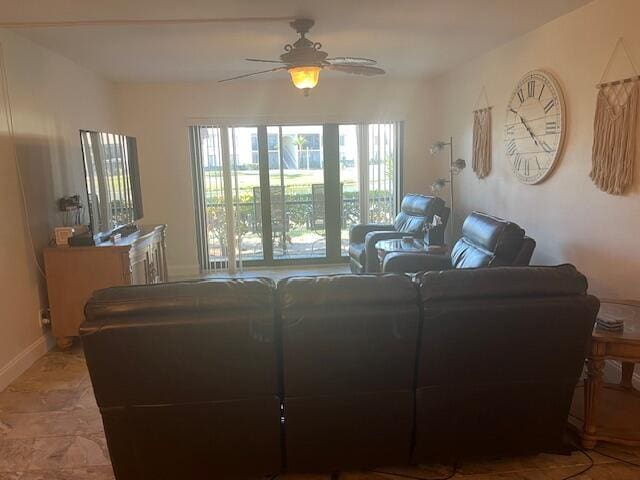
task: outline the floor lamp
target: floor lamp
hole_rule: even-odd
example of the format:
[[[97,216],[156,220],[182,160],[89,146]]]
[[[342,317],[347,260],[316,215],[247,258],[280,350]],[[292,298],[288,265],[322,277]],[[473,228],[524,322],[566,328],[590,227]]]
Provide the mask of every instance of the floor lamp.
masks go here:
[[[450,228],[450,237],[453,237],[454,202],[453,181],[453,176],[459,174],[466,166],[466,160],[459,158],[454,161],[453,156],[453,140],[451,136],[449,142],[439,141],[433,144],[430,149],[430,153],[434,155],[449,147],[449,179],[443,178],[436,179],[431,185],[431,189],[434,194],[438,195],[447,184],[449,184],[450,202],[450,216],[449,220]]]

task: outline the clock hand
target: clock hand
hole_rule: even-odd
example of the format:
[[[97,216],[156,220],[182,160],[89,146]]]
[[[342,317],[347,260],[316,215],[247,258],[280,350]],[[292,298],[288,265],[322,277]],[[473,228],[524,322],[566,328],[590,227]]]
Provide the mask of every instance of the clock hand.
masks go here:
[[[534,134],[532,130],[524,120],[522,117],[520,117],[523,124],[534,141],[536,145],[544,151],[544,152],[549,153],[553,151],[553,150],[545,141],[540,139]]]
[[[525,128],[536,144],[537,145],[539,146],[534,134],[524,119],[517,111],[510,107],[509,110],[515,114],[519,119],[522,124]]]
[[[513,112],[519,119],[538,148],[540,148],[546,152],[551,152],[550,148],[544,141],[540,141],[533,131],[521,115],[516,111],[512,108],[508,109]]]
[[[536,145],[537,146],[541,148],[542,148],[538,141],[537,137],[536,137],[531,129],[523,118],[519,115],[518,115],[520,119],[521,122],[533,140]]]

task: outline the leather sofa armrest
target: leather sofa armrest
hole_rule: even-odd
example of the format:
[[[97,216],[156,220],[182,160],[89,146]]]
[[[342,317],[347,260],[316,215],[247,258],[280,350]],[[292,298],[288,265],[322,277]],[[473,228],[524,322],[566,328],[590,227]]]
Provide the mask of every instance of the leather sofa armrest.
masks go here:
[[[413,273],[425,271],[437,271],[448,270],[452,268],[451,258],[447,256],[418,253],[412,253],[394,252],[385,256],[383,264],[383,273]]]
[[[394,225],[378,224],[356,224],[351,227],[350,232],[350,243],[364,243],[366,235],[370,232],[377,231],[394,231]]]
[[[525,236],[523,240],[521,248],[516,257],[513,263],[514,266],[528,266],[529,264],[536,246],[535,240],[529,237]]]

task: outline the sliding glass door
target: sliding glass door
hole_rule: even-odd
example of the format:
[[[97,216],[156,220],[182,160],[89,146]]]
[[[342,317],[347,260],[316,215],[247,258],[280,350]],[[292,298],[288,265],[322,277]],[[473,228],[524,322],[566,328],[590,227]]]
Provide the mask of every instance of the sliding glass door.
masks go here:
[[[376,223],[387,224],[392,223],[396,213],[400,193],[399,162],[400,153],[398,141],[399,125],[391,123],[383,124],[339,125],[339,152],[342,214],[341,219],[341,239],[343,255],[347,255],[349,229],[356,223]]]
[[[393,223],[396,211],[395,205],[396,201],[396,174],[397,155],[395,151],[395,136],[393,124],[371,124],[366,127],[368,148],[363,160],[367,165],[362,182],[368,186],[368,209],[364,210],[368,212],[367,223],[377,223],[388,224]]]
[[[349,228],[358,222],[390,222],[395,214],[398,190],[397,167],[399,160],[397,145],[397,124],[319,125],[279,125],[240,127],[195,126],[190,128],[198,250],[202,270],[225,268],[234,271],[250,264],[309,263],[335,262],[347,254]]]
[[[360,167],[361,163],[359,155],[361,140],[359,136],[361,129],[359,125],[339,125],[339,164],[340,186],[341,221],[340,229],[341,235],[341,251],[343,256],[348,256],[349,231],[352,226],[359,223],[366,217],[366,211],[363,216],[364,205],[361,198],[362,186]]]
[[[259,202],[260,177],[258,167],[252,156],[252,139],[256,134],[258,128],[229,128],[199,127],[197,133],[200,155],[199,176],[202,193],[200,200],[204,230],[201,235],[205,237],[202,242],[206,247],[206,255],[214,268],[229,268],[229,264],[241,264],[246,260],[264,260],[261,236],[261,212]]]
[[[326,258],[324,167],[323,147],[323,125],[314,126],[268,126],[267,133],[271,152],[276,154],[269,157],[269,181],[271,189],[272,248],[274,259]]]

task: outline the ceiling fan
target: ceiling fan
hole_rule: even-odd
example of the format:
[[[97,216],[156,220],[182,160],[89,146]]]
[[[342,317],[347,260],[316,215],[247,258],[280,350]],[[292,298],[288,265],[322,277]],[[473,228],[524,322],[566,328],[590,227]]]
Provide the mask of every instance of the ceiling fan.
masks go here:
[[[301,36],[295,43],[284,45],[285,53],[280,55],[280,60],[269,60],[250,58],[245,59],[248,61],[280,64],[280,66],[267,70],[237,76],[218,81],[224,82],[272,72],[288,71],[295,87],[302,89],[307,97],[310,90],[318,84],[320,71],[324,69],[339,72],[369,76],[384,74],[384,70],[375,66],[377,62],[371,59],[354,57],[339,57],[327,58],[328,54],[321,50],[322,44],[309,40],[306,35],[315,22],[310,19],[296,19],[289,24]]]

